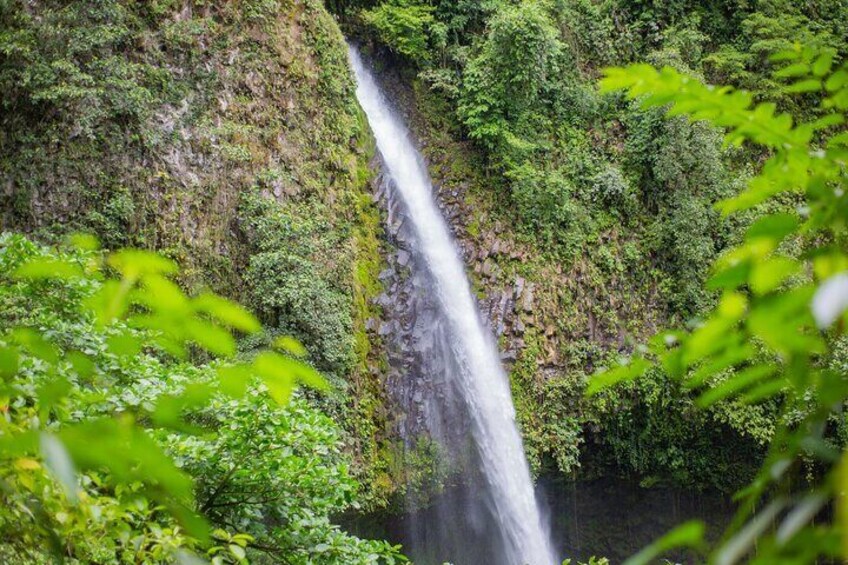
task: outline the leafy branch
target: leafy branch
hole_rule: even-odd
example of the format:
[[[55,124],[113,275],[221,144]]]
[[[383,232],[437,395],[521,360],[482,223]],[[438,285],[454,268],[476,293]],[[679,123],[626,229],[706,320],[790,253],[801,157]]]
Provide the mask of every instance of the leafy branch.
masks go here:
[[[725,252],[715,263],[707,286],[721,295],[715,308],[689,328],[659,333],[636,357],[593,377],[586,393],[599,394],[618,383],[637,378],[657,364],[684,389],[696,395],[696,403],[704,408],[729,399],[749,405],[777,399],[782,405],[781,416],[761,470],[750,485],[737,494],[739,511],[719,544],[711,551],[710,560],[727,565],[748,558],[757,563],[793,558],[807,563],[821,557],[834,559],[848,555],[844,495],[848,457],[828,429],[829,423],[839,418],[848,396],[848,376],[834,358],[848,318],[848,259],[846,247],[848,136],[843,127],[848,101],[848,65],[834,65],[834,52],[798,46],[774,57],[787,65],[775,75],[792,81],[785,90],[795,95],[818,96],[820,118],[797,125],[773,103],[756,104],[749,93],[728,87],[714,87],[668,67],[659,70],[645,64],[607,70],[600,87],[606,92],[623,91],[647,107],[667,107],[668,113],[706,121],[726,129],[726,143],[759,145],[769,153],[768,159],[743,192],[716,205],[725,214],[751,209],[761,215],[748,229],[743,242]],[[695,523],[682,526],[631,559],[631,563],[645,563],[674,546],[706,547],[703,527]],[[838,515],[832,520],[824,510],[833,501]],[[784,193],[797,205],[794,209],[777,196]],[[814,480],[805,481],[803,471]],[[801,253],[786,250],[801,247]]]

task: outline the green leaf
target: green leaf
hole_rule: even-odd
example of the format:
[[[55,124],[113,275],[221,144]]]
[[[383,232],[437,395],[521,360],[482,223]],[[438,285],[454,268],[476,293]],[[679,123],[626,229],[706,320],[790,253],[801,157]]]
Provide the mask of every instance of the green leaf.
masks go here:
[[[805,93],[818,91],[822,89],[822,81],[818,79],[806,79],[792,84],[784,89],[787,93]]]
[[[71,246],[82,251],[95,251],[100,249],[100,242],[95,235],[84,233],[74,233],[69,236],[68,240]]]
[[[141,351],[142,345],[139,339],[134,336],[130,331],[123,331],[119,333],[111,335],[106,339],[107,348],[109,352],[119,357],[131,357],[136,355]]]
[[[12,377],[17,373],[19,366],[19,353],[16,348],[8,346],[0,346],[0,379],[8,379]]]
[[[170,316],[190,316],[189,300],[177,284],[158,274],[150,274],[144,276],[143,291],[134,295],[135,301],[144,304],[151,310],[166,313]]]
[[[12,342],[16,343],[36,357],[49,363],[54,364],[59,362],[60,351],[39,332],[30,328],[16,328],[10,333],[9,338]]]
[[[647,370],[650,365],[648,361],[641,357],[637,357],[627,364],[616,367],[594,375],[590,378],[586,392],[588,396],[594,395],[619,383],[632,380],[642,375]]]
[[[812,66],[812,72],[817,77],[822,77],[829,73],[832,67],[834,52],[828,51],[821,54],[815,61]]]
[[[172,261],[163,257],[157,253],[135,249],[125,249],[112,254],[108,259],[108,264],[117,270],[126,278],[134,281],[143,275],[166,274],[176,273],[177,269],[176,264]]]
[[[706,283],[707,288],[711,290],[734,290],[747,283],[752,264],[748,261],[740,262],[716,272]]]
[[[195,319],[190,319],[185,322],[187,333],[187,337],[211,353],[223,357],[230,357],[236,353],[236,342],[232,335],[227,331],[211,323]]]
[[[848,85],[848,70],[840,69],[830,76],[825,83],[825,89],[829,92],[835,92]]]
[[[812,71],[809,65],[805,63],[796,63],[785,67],[775,72],[774,76],[778,78],[786,78],[806,76]]]
[[[39,280],[52,279],[67,280],[81,278],[83,275],[83,271],[79,265],[70,261],[43,258],[45,259],[35,259],[24,264],[14,271],[13,277],[21,279]]]
[[[193,300],[193,304],[196,310],[210,315],[220,322],[232,328],[248,333],[254,333],[261,330],[261,326],[257,319],[249,312],[237,304],[211,293],[204,293]]]
[[[235,365],[224,365],[220,366],[216,369],[219,381],[219,385],[223,393],[233,398],[241,398],[246,393],[252,374],[250,367],[243,364],[237,364]]]
[[[94,372],[95,368],[95,364],[88,356],[78,351],[71,351],[66,355],[66,359],[70,362],[75,373],[82,378],[85,379],[89,378]]]
[[[718,384],[698,397],[697,404],[702,407],[707,407],[740,391],[751,386],[761,380],[773,375],[777,372],[777,368],[772,365],[756,365],[730,375],[725,381]]]
[[[796,230],[799,224],[797,217],[787,213],[778,213],[765,216],[759,219],[747,230],[745,238],[749,241],[761,238],[765,238],[775,241],[780,241]]]
[[[754,354],[753,348],[750,344],[741,342],[741,336],[737,338],[735,336],[728,339],[729,345],[726,346],[721,354],[701,366],[690,376],[686,379],[685,386],[691,389],[701,386],[710,377],[714,376],[727,369],[735,366],[751,358]]]
[[[61,376],[44,381],[39,387],[37,391],[37,395],[39,406],[43,411],[51,408],[68,395],[72,388],[71,383],[65,378]]]
[[[246,555],[245,549],[239,545],[235,544],[230,544],[228,547],[230,552],[239,560],[245,560]]]
[[[129,308],[128,293],[130,289],[129,285],[120,282],[115,280],[107,280],[98,291],[93,294],[85,301],[85,305],[95,316],[98,323],[102,326],[108,325],[116,319],[123,317]]]
[[[784,257],[777,257],[766,261],[756,264],[751,272],[750,281],[751,290],[756,294],[762,295],[777,289],[788,278],[801,270],[801,264],[796,260]]]
[[[705,525],[700,521],[690,521],[676,527],[665,535],[625,561],[623,565],[646,565],[653,562],[662,554],[672,549],[683,547],[698,548],[704,544]]]
[[[282,350],[296,357],[303,357],[307,355],[307,350],[299,341],[292,337],[288,336],[282,336],[274,339],[274,347]]]
[[[272,351],[266,351],[259,354],[254,361],[253,366],[255,372],[262,377],[272,396],[278,403],[283,404],[287,402],[295,384],[299,382],[320,390],[328,389],[326,381],[312,367]]]

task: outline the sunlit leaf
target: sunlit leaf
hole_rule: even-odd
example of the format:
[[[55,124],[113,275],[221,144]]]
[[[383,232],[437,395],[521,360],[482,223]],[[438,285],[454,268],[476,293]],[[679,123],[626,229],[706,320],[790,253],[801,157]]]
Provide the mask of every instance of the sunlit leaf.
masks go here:
[[[659,556],[673,549],[682,547],[695,548],[700,547],[704,542],[704,536],[705,528],[703,523],[699,521],[690,521],[678,526],[645,548],[635,555],[625,560],[624,565],[645,565],[649,563],[653,563]]]
[[[79,265],[70,261],[43,258],[30,261],[19,267],[13,274],[15,278],[36,280],[49,279],[74,279],[83,277],[83,271]]]
[[[784,257],[778,257],[756,264],[751,272],[750,281],[751,290],[755,293],[761,295],[772,291],[776,289],[789,277],[797,273],[801,270],[801,266],[798,261]]]
[[[19,345],[33,355],[49,363],[56,364],[59,359],[59,350],[39,332],[31,328],[15,328],[10,334],[10,340]]]
[[[210,293],[205,293],[200,295],[192,301],[194,306],[197,310],[208,314],[212,316],[218,321],[232,328],[248,333],[254,333],[260,330],[261,326],[256,318],[246,310],[239,305]]]
[[[748,241],[760,238],[767,238],[776,241],[780,241],[796,230],[799,224],[797,217],[787,213],[779,213],[765,216],[753,223],[746,233],[746,238]]]
[[[106,342],[108,350],[115,355],[121,357],[129,357],[137,355],[141,351],[142,347],[140,340],[133,335],[128,331],[124,331],[119,333],[111,335],[107,338]]]
[[[37,395],[40,409],[48,409],[54,406],[61,400],[67,396],[72,389],[72,384],[65,378],[61,376],[47,380],[42,383],[37,390]]]
[[[722,382],[718,383],[698,397],[697,402],[700,406],[705,407],[713,404],[751,386],[759,381],[776,373],[777,368],[771,365],[755,365],[738,372]]]
[[[95,251],[100,249],[100,243],[96,236],[86,233],[74,233],[69,236],[68,240],[71,245],[75,248],[82,251]]]
[[[594,395],[619,383],[632,380],[642,375],[648,369],[649,365],[648,361],[640,357],[634,359],[628,363],[594,375],[588,384],[586,394],[589,395]]]
[[[15,375],[18,370],[20,357],[17,349],[7,346],[0,346],[0,379],[7,379]]]
[[[234,365],[222,365],[217,368],[217,373],[221,390],[225,394],[234,398],[241,398],[246,392],[252,376],[252,372],[249,366],[240,364]]]
[[[143,275],[166,274],[171,274],[177,272],[177,265],[172,261],[167,259],[156,253],[135,249],[126,249],[114,253],[108,257],[108,264],[117,270],[127,279],[134,280]]]
[[[211,323],[196,319],[187,319],[185,323],[188,338],[196,343],[211,353],[219,356],[226,357],[234,355],[236,351],[236,342],[232,335],[227,331]]]
[[[296,357],[303,357],[307,355],[307,349],[297,340],[289,336],[282,336],[274,339],[274,347],[278,348]]]

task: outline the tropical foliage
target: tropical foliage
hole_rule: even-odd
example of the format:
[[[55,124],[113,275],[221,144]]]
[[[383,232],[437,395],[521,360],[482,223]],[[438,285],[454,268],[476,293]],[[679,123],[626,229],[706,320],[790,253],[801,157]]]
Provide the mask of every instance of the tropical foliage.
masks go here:
[[[846,246],[848,136],[844,129],[848,99],[848,66],[834,63],[835,51],[797,45],[772,57],[785,63],[774,78],[787,80],[786,94],[813,96],[818,102],[814,120],[795,123],[790,115],[778,112],[776,103],[752,104],[753,96],[746,91],[713,87],[668,67],[658,70],[646,64],[608,70],[601,86],[608,91],[623,90],[646,106],[668,106],[668,113],[708,121],[725,129],[727,144],[750,143],[768,150],[768,158],[743,192],[717,204],[723,215],[754,209],[759,217],[747,230],[743,241],[725,251],[714,264],[708,286],[722,295],[716,307],[692,327],[658,334],[646,350],[622,365],[595,377],[588,391],[593,394],[624,380],[635,379],[655,363],[695,396],[698,406],[709,407],[729,398],[750,406],[777,400],[780,406],[767,457],[753,482],[738,494],[740,506],[737,517],[711,557],[718,563],[735,563],[747,558],[764,563],[788,560],[796,563],[845,557],[845,472],[843,407],[848,398],[845,380],[844,330],[848,315],[848,258]],[[642,564],[673,544],[704,545],[702,525],[691,523],[680,528],[632,560]],[[830,504],[836,507],[835,516],[826,510]]]
[[[300,383],[321,391],[327,382],[300,358],[306,350],[293,338],[278,337],[270,348],[239,353],[235,334],[254,335],[262,330],[254,316],[230,301],[207,292],[189,298],[172,280],[177,265],[155,254],[131,249],[103,254],[92,237],[77,236],[68,250],[42,248],[19,236],[5,235],[0,240],[0,262],[3,274],[0,289],[4,332],[0,344],[3,419],[0,449],[2,554],[11,562],[56,558],[82,562],[191,562],[191,555],[204,555],[215,563],[276,561],[281,554],[289,563],[400,561],[395,549],[382,542],[365,542],[349,536],[330,524],[329,515],[356,503],[357,484],[350,476],[336,425],[292,393]]]

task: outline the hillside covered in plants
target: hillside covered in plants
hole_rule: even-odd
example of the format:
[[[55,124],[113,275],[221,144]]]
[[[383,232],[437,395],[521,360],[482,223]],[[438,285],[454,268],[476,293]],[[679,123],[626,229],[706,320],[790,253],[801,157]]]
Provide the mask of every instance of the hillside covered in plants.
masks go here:
[[[454,225],[477,289],[511,363],[511,381],[525,443],[533,468],[583,477],[611,473],[638,477],[648,485],[662,480],[732,491],[746,482],[759,464],[757,457],[772,436],[777,405],[724,402],[706,411],[697,410],[690,396],[659,374],[588,401],[582,396],[588,376],[636,349],[661,328],[696,323],[720,295],[706,285],[713,261],[739,240],[759,211],[724,217],[714,204],[741,191],[767,155],[760,148],[727,146],[719,128],[681,116],[668,118],[663,107],[647,108],[620,95],[600,93],[598,82],[604,68],[644,62],[750,91],[755,101],[771,101],[800,121],[819,117],[816,93],[799,96],[787,90],[791,78],[772,75],[784,65],[769,56],[798,44],[834,49],[840,58],[845,52],[847,7],[841,2],[632,2],[628,1],[476,2],[420,2],[399,0],[379,3],[336,2],[335,7],[353,34],[372,47],[420,137],[443,204]]]
[[[691,522],[636,557],[647,564],[668,548],[686,546],[683,560],[720,562],[837,559],[845,552],[846,338],[846,109],[848,105],[848,4],[840,0],[381,0],[101,0],[0,0],[0,534],[0,561],[12,563],[403,563],[406,550],[388,533],[356,523],[415,516],[464,481],[452,459],[415,423],[421,367],[393,340],[406,323],[413,342],[426,342],[416,323],[433,314],[409,299],[420,283],[386,184],[387,167],[358,101],[345,38],[358,46],[423,154],[437,201],[466,268],[479,312],[494,336],[509,380],[516,421],[532,478],[565,490],[593,481],[625,481],[642,489],[675,488],[737,500],[724,537]],[[616,552],[627,555],[649,540],[624,541]]]

